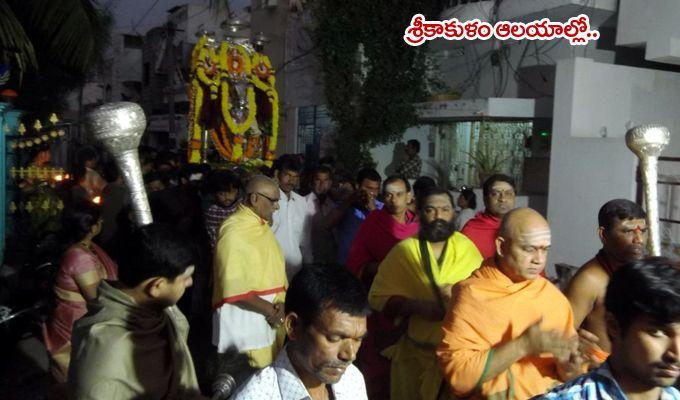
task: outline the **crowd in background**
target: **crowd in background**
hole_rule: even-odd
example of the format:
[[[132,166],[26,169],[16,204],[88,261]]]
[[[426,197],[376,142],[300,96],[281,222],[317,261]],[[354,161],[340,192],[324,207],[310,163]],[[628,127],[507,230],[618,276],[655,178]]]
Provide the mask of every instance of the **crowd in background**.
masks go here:
[[[442,399],[453,395],[477,398],[526,398],[542,394],[564,381],[569,383],[545,395],[549,398],[571,398],[571,393],[624,393],[616,386],[606,386],[613,373],[620,382],[643,381],[644,365],[626,356],[625,346],[647,348],[649,359],[665,378],[647,382],[651,391],[670,385],[680,373],[679,355],[669,338],[652,353],[653,344],[637,343],[627,331],[607,331],[643,314],[657,315],[667,338],[676,335],[668,329],[680,316],[672,304],[663,306],[644,296],[664,290],[673,292],[673,301],[680,305],[680,289],[661,287],[639,270],[649,263],[660,276],[675,268],[668,260],[642,260],[646,235],[645,212],[632,201],[617,199],[604,204],[597,219],[603,250],[583,267],[564,294],[543,276],[551,239],[549,223],[532,208],[515,208],[516,187],[511,177],[494,174],[483,185],[484,210],[476,213],[477,199],[472,188],[462,187],[458,199],[429,176],[421,176],[416,141],[407,145],[408,159],[397,169],[406,174],[384,178],[373,168],[339,171],[330,157],[308,166],[301,155],[281,155],[271,168],[212,167],[185,163],[177,154],[140,148],[140,160],[154,224],[136,229],[128,191],[115,164],[102,161],[95,148],[81,147],[76,155],[71,184],[63,192],[65,207],[60,233],[63,249],[53,289],[55,299],[43,332],[53,377],[62,384],[68,381],[75,398],[96,398],[103,381],[119,389],[121,398],[132,398],[137,394],[199,398],[215,379],[233,378],[229,391],[240,385],[234,399],[291,398],[308,393],[315,399]],[[624,306],[622,287],[639,278],[637,295],[648,306]],[[618,285],[605,307],[619,319],[604,319],[606,290],[611,278]],[[616,369],[627,364],[638,365],[639,373],[626,376]],[[664,389],[662,398],[680,398],[678,391]],[[193,346],[187,346],[188,325],[195,332]],[[118,339],[130,333],[137,338],[129,343]],[[169,346],[170,353],[153,344],[160,340]],[[616,279],[619,268],[632,277]],[[209,369],[210,359],[217,363],[217,373]],[[139,352],[139,340],[151,346]]]

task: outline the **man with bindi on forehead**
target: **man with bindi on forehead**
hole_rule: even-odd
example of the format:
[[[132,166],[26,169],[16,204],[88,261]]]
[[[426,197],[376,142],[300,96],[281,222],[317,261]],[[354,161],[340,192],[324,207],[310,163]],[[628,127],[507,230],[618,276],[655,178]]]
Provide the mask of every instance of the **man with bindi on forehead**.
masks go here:
[[[611,349],[611,344],[607,333],[605,317],[606,312],[604,303],[607,286],[613,273],[624,264],[642,259],[647,239],[646,212],[637,204],[627,199],[614,199],[604,204],[599,211],[597,234],[603,246],[596,256],[583,265],[572,279],[567,289],[566,294],[572,306],[575,326],[579,331],[582,349],[588,356],[589,363],[593,366],[598,366],[606,360]]]
[[[473,241],[484,258],[492,257],[495,252],[495,239],[503,218],[508,212],[514,208],[516,195],[514,179],[508,176],[500,174],[496,174],[488,178],[483,185],[483,197],[485,208],[484,212],[479,212],[463,226],[461,232]]]
[[[528,208],[518,208],[506,214],[495,240],[495,256],[488,258],[472,276],[454,287],[453,299],[443,325],[444,337],[437,351],[440,366],[454,394],[459,397],[482,398],[528,398],[541,394],[558,383],[572,378],[581,372],[581,362],[571,308],[567,299],[556,287],[542,276],[551,242],[550,228],[546,220],[537,212]]]

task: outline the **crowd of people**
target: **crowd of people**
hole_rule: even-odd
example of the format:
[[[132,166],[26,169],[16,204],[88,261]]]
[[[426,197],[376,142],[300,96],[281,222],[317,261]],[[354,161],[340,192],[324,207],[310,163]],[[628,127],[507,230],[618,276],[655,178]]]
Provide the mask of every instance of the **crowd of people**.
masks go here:
[[[552,236],[548,221],[532,208],[515,208],[516,188],[512,177],[494,174],[482,184],[483,210],[476,212],[476,197],[472,188],[463,188],[458,198],[428,177],[420,176],[419,142],[407,144],[409,159],[385,180],[372,168],[360,168],[353,179],[336,169],[329,158],[308,169],[298,155],[281,155],[270,169],[212,169],[203,165],[182,165],[174,154],[141,151],[141,161],[154,223],[135,228],[125,186],[113,165],[98,166],[98,157],[85,150],[63,221],[65,249],[54,287],[55,304],[44,329],[54,379],[66,385],[71,399],[188,399],[208,397],[215,391],[234,399],[392,400],[485,399],[680,399],[673,385],[680,374],[680,265],[668,259],[645,257],[647,230],[644,210],[634,202],[617,198],[601,206],[592,240],[600,240],[603,248],[580,269],[563,292],[544,276]],[[209,329],[213,352],[223,362],[209,380],[220,383],[211,389],[196,372],[198,367],[187,342],[189,327]]]

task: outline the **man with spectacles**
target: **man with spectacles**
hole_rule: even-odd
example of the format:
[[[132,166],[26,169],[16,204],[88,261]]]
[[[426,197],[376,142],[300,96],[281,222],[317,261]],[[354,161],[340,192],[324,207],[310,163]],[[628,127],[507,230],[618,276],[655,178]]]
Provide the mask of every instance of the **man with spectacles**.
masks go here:
[[[513,178],[499,173],[488,178],[483,185],[483,193],[485,210],[476,214],[475,217],[469,220],[462,229],[462,233],[474,242],[480,252],[485,259],[495,255],[495,238],[501,224],[502,219],[515,205],[515,184]]]
[[[288,285],[286,277],[284,255],[270,226],[274,212],[279,208],[279,188],[275,180],[262,175],[251,177],[246,187],[246,195],[242,205],[220,226],[213,267],[214,272],[213,301],[213,342],[219,353],[229,353],[227,358],[241,354],[246,356],[251,367],[262,368],[270,364],[283,344],[284,335],[281,326],[283,321],[285,292]],[[241,371],[225,371],[237,373]]]

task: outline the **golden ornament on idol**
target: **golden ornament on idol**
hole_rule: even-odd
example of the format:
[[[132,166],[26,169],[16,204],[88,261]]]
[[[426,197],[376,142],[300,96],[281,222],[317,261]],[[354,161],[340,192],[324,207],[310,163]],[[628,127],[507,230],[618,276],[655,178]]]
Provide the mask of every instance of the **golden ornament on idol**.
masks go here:
[[[254,165],[264,164],[270,166],[275,157],[279,124],[279,107],[274,72],[269,59],[266,55],[242,44],[230,41],[217,43],[213,37],[204,33],[199,39],[192,53],[191,72],[189,123],[189,138],[188,155],[190,162],[206,162],[202,153],[207,140],[211,140],[215,148],[226,161],[239,164]]]

